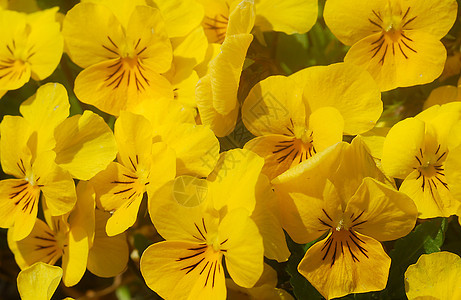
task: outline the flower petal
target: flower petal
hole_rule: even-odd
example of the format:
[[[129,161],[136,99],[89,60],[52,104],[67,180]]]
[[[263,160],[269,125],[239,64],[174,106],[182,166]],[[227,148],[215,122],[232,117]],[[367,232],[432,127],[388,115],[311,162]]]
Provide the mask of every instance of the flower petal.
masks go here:
[[[298,267],[298,271],[309,280],[312,285],[327,299],[337,298],[352,293],[359,293],[383,290],[386,286],[391,260],[384,251],[380,243],[369,237],[356,233],[362,242],[361,249],[349,240],[333,240],[330,247],[327,246],[331,235],[309,248]]]
[[[203,260],[200,260],[200,256],[196,256],[189,259],[184,259],[192,255],[190,250],[201,246],[201,244],[189,242],[173,241],[164,241],[152,245],[145,250],[141,258],[140,266],[142,274],[146,282],[147,286],[166,299],[225,299],[226,297],[224,270],[220,262],[221,256],[209,259],[203,254]]]
[[[54,293],[54,292],[58,286],[64,271],[59,267],[40,262],[39,262],[22,271],[18,274],[17,281],[18,290],[22,300],[45,299],[50,300]]]
[[[354,220],[351,225],[354,230],[363,234],[371,237],[379,241],[395,240],[408,234],[414,228],[418,213],[416,207],[411,199],[403,193],[395,190],[372,178],[368,177],[363,180],[362,184],[347,205],[345,214],[352,214],[356,217],[350,217]]]
[[[121,234],[110,237],[106,234],[106,224],[111,214],[97,210],[95,212],[95,231],[94,242],[89,251],[88,258],[88,263],[87,267],[89,271],[99,277],[112,277],[121,273],[126,267],[129,256],[129,252],[128,245],[126,241],[126,234]]]
[[[461,295],[459,287],[459,279],[461,275],[461,260],[459,256],[453,253],[443,251],[434,253],[421,255],[416,264],[410,265],[405,272],[405,288],[406,294],[409,300],[423,299],[427,298],[442,299],[458,299]]]
[[[425,130],[425,125],[422,121],[412,118],[408,118],[394,125],[389,131],[383,146],[382,162],[382,166],[386,174],[394,177],[403,179],[413,171],[413,168],[419,166],[418,161],[416,158],[424,144]]]
[[[352,45],[363,38],[372,34],[378,29],[371,21],[375,20],[377,17],[374,12],[379,15],[382,11],[385,11],[388,1],[381,0],[373,1],[369,1],[363,0],[358,2],[355,0],[330,0],[325,4],[324,13],[324,18],[327,25],[337,38],[343,43],[347,45]]]
[[[110,162],[115,158],[117,151],[117,147],[114,136],[110,128],[100,116],[90,111],[84,111],[83,115],[77,115],[67,119],[55,130],[56,146],[54,150],[56,153],[56,163],[61,167],[66,170],[75,178],[82,180],[88,180],[101,170],[105,169]]]
[[[213,99],[212,88],[211,84],[210,75],[206,75],[199,80],[196,87],[196,96],[197,106],[200,113],[202,124],[207,125],[212,129],[216,136],[221,137],[226,136],[233,131],[237,121],[237,117],[239,112],[239,105],[236,105],[234,109],[227,115],[223,115],[217,112],[213,106]]]
[[[87,232],[84,227],[75,225],[71,227],[68,233],[68,247],[63,251],[62,266],[64,272],[63,277],[63,283],[67,286],[73,286],[77,284],[83,276],[86,270],[88,255],[89,241]]]
[[[255,3],[256,17],[255,25],[263,31],[280,31],[287,34],[302,33],[309,31],[316,22],[318,13],[318,1],[305,1],[293,0],[287,1],[263,0]]]
[[[219,236],[221,241],[221,252],[224,248],[228,250],[224,253],[225,256],[227,269],[234,282],[241,286],[249,288],[254,286],[262,274],[264,266],[263,261],[264,253],[263,240],[255,223],[249,218],[248,213],[245,209],[235,209],[230,211],[222,220],[219,227]]]
[[[146,64],[135,62],[136,66],[130,66],[128,61],[126,62],[121,59],[111,59],[92,65],[79,73],[75,81],[75,87],[74,92],[80,101],[93,105],[105,112],[115,115],[119,115],[121,110],[125,110],[135,106],[147,99],[153,99],[166,97],[172,99],[173,95],[171,84],[165,77],[161,75]]]
[[[371,76],[361,68],[348,63],[339,63],[327,66],[319,66],[307,68],[296,73],[289,77],[293,79],[303,88],[303,98],[308,110],[312,112],[322,107],[332,106],[337,109],[344,119],[344,133],[355,135],[370,130],[374,125],[382,112],[382,103],[379,89]]]
[[[213,106],[217,112],[223,115],[226,115],[232,112],[238,104],[237,97],[238,88],[243,65],[247,51],[253,38],[252,34],[234,34],[236,35],[227,36],[221,47],[221,51],[210,63],[209,71],[213,100]]]
[[[119,45],[124,38],[122,26],[113,13],[103,5],[91,3],[79,3],[70,10],[67,13],[63,23],[63,34],[66,42],[67,52],[73,61],[82,68],[86,68],[90,66],[118,56],[111,50],[107,50],[114,44]]]
[[[281,76],[271,76],[256,84],[251,90],[242,107],[242,118],[245,125],[253,134],[257,136],[271,134],[292,134],[289,129],[293,130],[294,124],[305,128],[306,124],[306,109],[305,104],[300,99],[302,95],[298,83],[289,77]]]
[[[241,149],[235,149],[222,153],[215,168],[208,178],[211,182],[211,191],[213,195],[214,207],[218,210],[225,206],[230,210],[241,207],[246,208],[251,215],[255,206],[255,190],[258,178],[264,163],[263,159],[249,150]],[[245,184],[240,183],[245,182]]]

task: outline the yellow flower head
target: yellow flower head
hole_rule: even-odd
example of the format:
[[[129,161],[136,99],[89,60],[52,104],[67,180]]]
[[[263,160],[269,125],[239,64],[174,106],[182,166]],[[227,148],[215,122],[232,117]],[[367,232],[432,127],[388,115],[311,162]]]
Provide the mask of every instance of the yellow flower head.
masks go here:
[[[0,131],[2,138],[0,142],[0,156],[2,168],[5,173],[12,175],[19,179],[7,179],[0,182],[0,211],[2,215],[0,226],[4,228],[13,228],[13,240],[19,240],[25,238],[31,231],[34,225],[38,210],[38,203],[41,192],[52,215],[57,216],[66,213],[72,209],[76,200],[74,181],[69,173],[58,166],[55,162],[55,152],[49,151],[37,152],[34,147],[37,142],[36,135],[26,120],[20,117],[5,116],[0,126]]]
[[[120,111],[128,109],[147,99],[166,98],[173,98],[173,93],[170,82],[160,74],[170,70],[172,59],[172,48],[159,10],[142,4],[142,1],[101,1],[101,3],[80,3],[73,7],[67,14],[63,24],[63,33],[70,57],[76,64],[85,69],[77,77],[75,83],[75,95],[83,102],[91,104],[106,112],[115,115],[119,115]]]
[[[0,96],[8,90],[12,90],[17,89],[24,85],[31,77],[35,80],[42,80],[52,74],[60,61],[63,49],[63,40],[60,30],[60,24],[55,20],[58,7],[29,14],[6,10],[0,10]]]
[[[344,60],[366,68],[377,82],[383,92],[398,87],[403,87],[427,83],[433,81],[442,73],[446,57],[446,50],[440,40],[450,29],[456,19],[457,2],[453,0],[436,0],[430,1],[408,0],[381,0],[377,1],[335,0],[327,0],[324,13],[325,22],[342,43],[352,46],[346,55]]]
[[[107,211],[114,212],[107,223],[106,230],[108,235],[112,236],[123,232],[134,224],[144,193],[148,192],[148,202],[152,201],[152,196],[157,188],[175,177],[176,171],[176,160],[174,151],[163,142],[153,142],[153,131],[151,123],[144,117],[123,111],[115,124],[115,136],[119,151],[117,158],[118,162],[113,162],[105,169],[92,178],[91,181],[95,189],[97,198],[103,208]]]
[[[353,140],[352,145],[340,143],[318,154],[315,159],[311,159],[284,173],[274,180],[275,189],[280,198],[283,226],[296,243],[306,243],[322,237],[321,240],[309,248],[298,267],[298,271],[309,280],[312,284],[325,298],[330,299],[350,294],[385,289],[391,260],[384,251],[379,241],[385,241],[397,239],[409,233],[415,225],[417,212],[415,206],[409,197],[380,182],[384,178],[359,140]]]
[[[428,254],[424,254],[418,259],[417,263],[409,266],[405,273],[405,286],[406,294],[409,300],[426,299],[442,300],[443,299],[461,299],[461,287],[459,281],[461,274],[461,259],[458,255],[445,251]]]
[[[156,194],[156,200],[149,208],[152,220],[157,230],[167,240],[150,246],[141,257],[141,271],[149,287],[166,299],[226,299],[226,285],[222,260],[225,259],[227,270],[236,284],[248,288],[252,287],[258,280],[263,270],[263,240],[256,224],[251,215],[255,208],[256,185],[262,165],[262,159],[248,151],[237,150],[228,152],[228,156],[221,159],[214,173],[209,176],[209,180],[204,180],[182,176],[162,187]],[[245,185],[237,184],[240,180],[245,180]]]
[[[43,262],[53,265],[62,257],[63,281],[66,286],[73,286],[79,282],[87,268],[96,275],[103,277],[109,277],[117,275],[125,268],[128,258],[128,247],[125,234],[109,237],[105,234],[105,227],[109,214],[98,210],[95,213],[95,201],[94,192],[88,183],[81,181],[77,188],[78,200],[74,210],[69,214],[57,217],[51,216],[45,206],[44,212],[47,223],[37,219],[30,235],[21,241],[13,241],[11,232],[8,233],[8,244],[15,257],[16,262],[23,269],[37,262]]]
[[[454,198],[450,190],[451,188],[445,176],[445,171],[447,155],[461,142],[459,135],[459,122],[461,118],[461,103],[453,102],[441,106],[437,105],[431,107],[413,118],[406,119],[393,126],[387,136],[383,147],[382,166],[387,175],[404,180],[400,188],[401,191],[409,195],[415,202],[418,208],[420,218],[430,218],[440,216],[447,217],[456,213],[461,202]],[[460,165],[456,163],[452,165],[452,169],[456,169]]]
[[[302,70],[288,77],[282,76],[270,76],[253,87],[243,105],[242,110],[242,117],[246,127],[257,137],[246,144],[245,148],[253,151],[265,158],[266,162],[263,172],[272,179],[292,167],[308,159],[317,153],[342,140],[342,134],[357,134],[362,133],[372,128],[382,112],[382,104],[379,90],[371,77],[368,73],[353,65],[344,63],[327,66],[313,67]]]

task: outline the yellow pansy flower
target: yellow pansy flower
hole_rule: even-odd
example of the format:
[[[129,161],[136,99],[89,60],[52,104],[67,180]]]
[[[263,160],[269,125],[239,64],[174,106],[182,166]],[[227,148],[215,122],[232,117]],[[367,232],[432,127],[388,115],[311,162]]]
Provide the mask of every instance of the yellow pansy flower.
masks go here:
[[[434,253],[421,255],[416,264],[410,265],[405,272],[405,288],[406,294],[409,300],[426,299],[440,300],[447,299],[461,299],[461,284],[459,279],[461,276],[461,258],[457,255],[453,253],[443,251]]]
[[[345,44],[352,46],[346,55],[344,61],[359,65],[367,69],[377,82],[383,92],[398,87],[411,86],[430,82],[437,78],[442,73],[446,57],[446,49],[440,41],[447,33],[455,21],[457,9],[457,2],[453,0],[432,1],[404,0],[355,1],[351,0],[328,0],[325,5],[324,16],[325,22],[338,39]]]
[[[2,137],[0,141],[0,160],[4,172],[19,179],[8,179],[0,181],[0,208],[1,219],[0,226],[4,228],[12,228],[12,235],[14,240],[20,240],[26,237],[31,231],[34,225],[38,210],[38,203],[41,192],[46,205],[50,208],[50,213],[55,216],[65,214],[72,209],[76,201],[74,181],[69,173],[58,166],[55,162],[55,154],[52,150],[39,152],[33,147],[37,145],[37,137],[28,122],[20,116],[5,116],[0,126],[0,133]]]
[[[37,136],[37,141],[34,147],[36,152],[52,150],[56,153],[55,162],[62,168],[68,171],[74,178],[87,180],[106,167],[115,157],[117,150],[113,133],[102,117],[90,111],[84,111],[82,115],[74,115],[68,119],[70,106],[66,89],[60,83],[48,83],[38,88],[36,94],[20,104],[20,111],[24,118]]]
[[[224,268],[222,262],[223,256],[226,260],[226,266],[229,273],[236,283],[242,286],[249,287],[253,286],[261,275],[263,264],[263,252],[262,239],[255,224],[248,216],[248,212],[244,208],[231,211],[221,220],[216,210],[206,211],[203,204],[195,207],[183,207],[176,203],[168,203],[168,208],[164,207],[161,214],[155,215],[156,221],[156,228],[166,241],[154,244],[145,250],[141,258],[141,271],[148,286],[165,299],[226,299],[226,294]],[[165,230],[161,223],[166,223],[166,216],[170,225],[169,230]],[[176,214],[165,214],[166,209]],[[175,222],[173,230],[171,223]]]
[[[309,248],[298,267],[298,271],[327,299],[339,297],[349,294],[381,290],[385,288],[391,261],[383,249],[379,241],[385,241],[397,239],[409,233],[415,225],[417,213],[416,207],[409,197],[380,182],[384,177],[377,168],[361,141],[354,139],[351,145],[344,143],[339,143],[327,149],[323,152],[279,176],[273,181],[275,190],[279,197],[284,227],[296,243],[307,243],[322,237],[320,241]]]
[[[207,75],[201,78],[197,84],[196,93],[196,99],[202,124],[209,126],[217,136],[225,136],[229,134],[235,126],[239,109],[239,104],[237,99],[237,95],[240,77],[247,50],[254,36],[249,33],[253,27],[255,18],[253,1],[245,0],[238,4],[229,16],[229,23],[226,30],[225,38],[216,57],[210,61]]]
[[[153,142],[153,131],[152,126],[148,120],[141,116],[126,112],[122,112],[116,122],[114,131],[119,151],[117,158],[118,162],[113,162],[105,169],[91,179],[99,202],[106,211],[114,211],[107,223],[106,230],[108,235],[112,236],[123,232],[134,224],[144,192],[148,193],[148,200],[152,202],[152,195],[157,188],[166,182],[174,178],[176,173],[176,160],[174,151],[163,142]]]
[[[95,106],[104,111],[114,115],[119,115],[120,111],[128,109],[147,99],[166,98],[173,99],[173,93],[170,82],[160,74],[170,70],[172,59],[172,48],[159,10],[135,1],[118,1],[101,1],[101,3],[82,3],[78,4],[68,11],[63,24],[63,32],[69,55],[76,64],[85,69],[77,76],[75,83],[75,94],[81,101]]]
[[[254,86],[250,92],[242,107],[242,118],[246,127],[257,137],[246,143],[245,148],[251,150],[265,158],[265,164],[263,172],[272,179],[292,167],[308,159],[317,153],[342,140],[343,133],[355,135],[368,131],[374,126],[382,111],[382,105],[379,89],[369,74],[358,67],[347,63],[341,63],[332,65],[307,68],[287,77],[283,76],[272,76],[267,78]]]
[[[88,266],[89,270],[102,277],[109,277],[117,275],[125,268],[128,258],[128,246],[126,242],[126,236],[122,234],[114,237],[107,237],[104,230],[109,214],[98,210],[95,213],[95,203],[94,194],[87,182],[80,182],[77,188],[78,200],[75,209],[69,214],[57,217],[51,217],[45,207],[45,216],[47,223],[37,219],[32,234],[20,241],[14,241],[9,232],[8,237],[8,244],[15,257],[16,262],[23,269],[39,261],[54,265],[62,256],[63,281],[66,286],[73,286],[79,282]]]
[[[6,91],[17,89],[24,85],[31,77],[35,80],[42,80],[52,74],[60,61],[63,50],[63,40],[60,30],[60,24],[55,20],[58,7],[29,14],[6,10],[0,10],[0,98]]]
[[[440,216],[447,217],[456,213],[461,202],[454,198],[451,192],[445,176],[446,159],[451,150],[461,143],[459,135],[459,126],[454,126],[461,118],[461,103],[453,102],[441,106],[435,105],[424,111],[413,118],[408,118],[396,124],[390,130],[383,145],[382,166],[387,175],[404,180],[399,190],[409,195],[415,202],[419,212],[419,218],[430,218]]]
[[[37,262],[19,273],[17,279],[17,284],[19,293],[22,300],[50,300],[59,284],[62,277],[63,271],[60,267],[54,266],[41,262]]]

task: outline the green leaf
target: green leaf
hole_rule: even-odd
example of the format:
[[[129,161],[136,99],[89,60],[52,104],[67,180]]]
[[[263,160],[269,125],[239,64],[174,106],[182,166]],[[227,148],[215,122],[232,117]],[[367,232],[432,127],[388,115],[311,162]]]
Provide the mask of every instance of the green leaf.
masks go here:
[[[395,243],[394,249],[389,253],[392,260],[387,288],[382,293],[385,299],[405,299],[404,274],[409,265],[414,264],[422,254],[427,254],[435,252],[439,252],[444,240],[447,227],[447,220],[444,218],[437,218],[425,222],[417,226],[414,231],[409,234],[405,237],[398,240]]]
[[[303,245],[297,244],[291,240],[291,238],[287,236],[288,245],[291,255],[288,261],[286,270],[291,277],[290,282],[291,286],[293,287],[293,291],[297,299],[304,299],[308,300],[313,299],[322,299],[322,297],[316,289],[310,284],[308,280],[299,273],[297,269],[299,263],[303,258],[305,253],[310,246],[314,244],[317,240],[307,244]]]

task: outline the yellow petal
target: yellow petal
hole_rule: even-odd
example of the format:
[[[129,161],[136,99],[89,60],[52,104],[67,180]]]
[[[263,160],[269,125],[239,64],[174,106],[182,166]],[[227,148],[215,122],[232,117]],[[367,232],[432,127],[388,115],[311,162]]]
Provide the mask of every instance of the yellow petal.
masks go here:
[[[158,7],[165,19],[165,24],[170,38],[181,37],[186,35],[200,24],[204,15],[204,9],[200,4],[192,0],[186,0],[164,1],[154,0],[155,5]]]
[[[62,255],[62,251],[58,244],[53,231],[51,230],[47,224],[39,219],[37,219],[30,235],[23,239],[18,241],[14,241],[13,232],[8,230],[8,246],[15,256],[15,260],[21,269],[23,269],[37,262],[41,261],[53,265]]]
[[[176,102],[169,99],[161,98],[163,99],[156,99],[156,101],[145,101],[131,111],[132,112],[143,116],[150,121],[154,130],[157,130],[157,128],[162,127],[166,124],[174,123],[175,124],[188,123],[195,124],[194,114],[190,110],[184,109],[184,106]]]
[[[298,267],[298,271],[309,280],[312,285],[327,299],[341,297],[351,293],[359,293],[383,290],[386,286],[391,260],[384,251],[380,243],[369,237],[356,233],[355,234],[358,240],[353,244],[351,234],[348,238],[346,234],[337,238],[331,235],[309,248]]]
[[[77,284],[83,276],[86,270],[88,255],[89,241],[87,232],[83,226],[74,225],[70,229],[68,236],[68,245],[67,249],[63,253],[62,263],[62,267],[64,272],[63,277],[63,283],[67,286],[72,286]]]
[[[5,115],[0,125],[0,133],[2,138],[0,140],[0,156],[2,168],[6,174],[10,174],[18,178],[24,178],[30,169],[31,161],[36,154],[35,148],[36,142],[36,136],[33,132],[33,129],[25,119],[18,116],[13,116]]]
[[[324,14],[324,18],[327,25],[337,38],[343,43],[347,45],[351,45],[357,42],[363,38],[372,34],[378,29],[369,19],[376,20],[377,18],[373,11],[379,16],[386,8],[387,1],[360,1],[360,4],[353,0],[330,0],[325,5]]]
[[[27,52],[22,49],[26,47],[27,39],[27,33],[26,29],[29,25],[25,14],[3,9],[0,13],[0,36],[2,36],[2,40],[0,43],[0,59],[1,57],[0,84],[3,90],[9,90],[16,89],[22,86],[30,79],[31,71],[29,64],[25,63],[24,62],[29,54],[27,54],[24,58],[21,52]]]
[[[301,99],[302,93],[297,82],[288,77],[282,76],[270,76],[255,85],[251,90],[242,107],[242,118],[245,125],[254,135],[258,136],[266,134],[292,134],[289,129],[293,130],[294,125],[306,126],[306,107]]]
[[[114,127],[115,137],[118,147],[119,154],[118,155],[118,162],[123,165],[131,169],[132,173],[136,171],[136,165],[142,164],[146,164],[150,165],[153,130],[152,126],[146,118],[129,112],[122,112],[120,116],[115,123]]]
[[[12,231],[15,240],[19,240],[24,238],[29,235],[34,225],[38,210],[38,205],[40,190],[32,186],[26,180],[8,179],[0,181],[0,203],[1,219],[0,226],[3,228],[9,228],[13,227]]]
[[[340,113],[344,120],[344,133],[355,135],[370,130],[374,125],[382,112],[382,103],[379,89],[371,76],[361,68],[352,65],[348,63],[340,63],[327,66],[321,66],[311,67],[300,71],[290,76],[293,79],[299,84],[304,87],[303,98],[309,108],[309,110],[313,112],[319,108],[329,106],[335,107]]]
[[[256,206],[251,218],[256,224],[263,239],[264,249],[264,254],[267,258],[276,260],[279,262],[287,261],[290,254],[285,239],[285,235],[281,226],[278,204],[276,196],[272,189],[269,181],[266,176],[261,175],[256,186]]]
[[[445,36],[453,25],[456,19],[457,1],[449,0],[433,1],[425,3],[415,0],[411,0],[404,3],[410,7],[410,12],[417,17],[412,22],[412,28],[429,33],[437,38],[441,38]]]
[[[111,237],[106,234],[106,223],[111,214],[97,210],[95,212],[96,222],[94,242],[88,254],[88,265],[87,267],[90,272],[100,277],[112,277],[121,273],[126,267],[128,261],[129,253],[128,245],[126,241],[126,237],[125,233]]]
[[[440,87],[433,89],[424,103],[423,110],[424,110],[434,105],[441,105],[450,102],[459,100],[458,99],[458,88],[454,86],[440,86]]]
[[[405,288],[406,294],[409,300],[424,299],[457,299],[461,297],[461,291],[459,285],[459,279],[461,275],[461,260],[459,256],[453,253],[443,251],[434,253],[421,255],[416,263],[408,267],[405,273]]]
[[[134,0],[130,1],[116,0],[83,0],[80,2],[93,3],[103,5],[105,9],[112,12],[125,28],[126,28],[129,22],[130,17],[137,6],[146,6],[146,0]]]
[[[93,242],[94,237],[95,225],[94,217],[95,205],[95,193],[93,187],[86,181],[79,181],[76,188],[77,197],[77,201],[75,206],[70,215],[68,220],[71,228],[75,226],[84,228],[87,236],[89,245],[91,246]]]
[[[107,60],[89,67],[82,71],[76,78],[74,92],[80,101],[93,105],[106,112],[115,115],[119,115],[121,110],[125,110],[135,106],[147,99],[153,99],[166,97],[172,99],[173,95],[171,85],[168,80],[150,67],[139,62],[128,58]]]
[[[208,43],[204,31],[202,27],[198,27],[185,37],[181,38],[172,39],[172,44],[174,49],[173,53],[175,65],[183,67],[190,64],[193,67],[200,63],[204,61],[206,53],[208,48]]]
[[[413,118],[408,118],[398,123],[391,128],[384,142],[382,158],[382,166],[386,174],[395,177],[403,179],[413,171],[413,168],[419,165],[418,161],[416,158],[424,144],[425,128],[424,122]]]
[[[247,209],[250,214],[253,212],[255,205],[255,189],[264,161],[261,157],[248,150],[242,149],[235,149],[222,153],[220,158],[213,172],[209,175],[208,180],[212,182],[211,187],[213,195],[214,207],[218,210],[225,206],[230,210],[236,208],[243,207]],[[240,182],[245,182],[244,186]]]
[[[455,199],[461,199],[461,145],[449,151],[445,164],[445,172],[448,185],[450,188],[451,193]]]
[[[213,96],[210,76],[206,75],[199,80],[197,84],[196,91],[196,98],[202,124],[207,125],[212,129],[216,136],[221,137],[226,136],[232,132],[236,124],[239,111],[239,105],[236,105],[234,109],[227,115],[223,115],[217,112],[213,105]]]
[[[227,36],[221,47],[221,52],[210,63],[210,70],[209,70],[211,86],[213,98],[213,106],[217,112],[223,115],[226,115],[232,112],[237,106],[237,95],[240,77],[247,50],[253,38],[252,34],[237,34],[235,35]]]
[[[221,249],[226,248],[225,256],[227,269],[234,282],[241,286],[249,288],[253,286],[257,282],[261,275],[263,270],[263,262],[264,250],[262,238],[255,223],[248,216],[248,212],[244,209],[234,209],[227,214],[220,223],[219,230],[220,238],[225,239],[229,239],[221,243]]]
[[[47,206],[50,210],[50,215],[55,216],[62,215],[70,211],[74,206],[77,200],[76,196],[75,185],[71,175],[66,171],[61,168],[54,162],[55,156],[54,152],[48,151],[50,152],[42,152],[37,158],[33,166],[33,173],[36,177],[37,182],[41,185],[41,189]],[[38,178],[42,179],[39,182]]]
[[[42,86],[38,89],[36,94],[21,104],[20,109],[21,113],[38,134],[38,149],[43,150],[50,150],[55,146],[54,129],[68,117],[70,105],[68,100],[68,96],[65,87],[58,83],[49,83]]]
[[[146,67],[152,70],[158,74],[166,72],[171,67],[172,57],[172,49],[160,11],[157,9],[145,6],[137,6],[130,17],[128,25],[126,29],[126,36],[127,40],[137,41],[133,51],[136,52],[136,58],[142,62],[141,67]],[[150,74],[145,74],[145,78],[149,78]]]
[[[368,152],[366,147],[360,139],[353,139],[352,143],[344,148],[341,154],[341,161],[337,170],[331,175],[329,177],[336,187],[343,200],[347,202],[355,194],[365,177],[370,177],[376,179],[381,182],[385,182],[385,176],[375,164],[374,160]]]
[[[221,264],[221,253],[209,255],[210,250],[205,251],[200,255],[195,255],[191,258],[191,249],[202,247],[202,244],[190,242],[172,241],[164,241],[152,245],[145,250],[141,258],[140,266],[141,272],[148,287],[158,293],[162,298],[169,299],[225,299],[226,297],[224,270]]]
[[[109,220],[107,221],[106,228],[107,235],[111,237],[122,233],[125,231],[135,223],[143,195],[144,194],[137,194],[129,199],[113,213]]]
[[[361,40],[352,46],[346,55],[345,62],[353,63],[366,69],[376,81],[382,92],[396,88],[428,83],[437,78],[442,72],[446,56],[446,51],[442,43],[433,36],[427,33],[414,30],[415,31],[405,31],[405,37],[401,36],[397,42],[389,41],[382,37],[381,33],[374,34]],[[386,40],[384,43],[378,40]]]
[[[233,35],[242,34],[249,34],[254,26],[255,18],[255,14],[254,5],[253,1],[247,0],[243,0],[234,8],[230,14],[228,23],[225,42],[227,38]]]
[[[90,111],[84,111],[83,115],[77,115],[67,119],[55,130],[56,146],[54,150],[56,153],[56,163],[61,167],[66,170],[75,178],[82,180],[88,180],[101,170],[105,169],[110,162],[115,158],[117,151],[117,147],[114,136],[110,128],[100,116]]]
[[[304,33],[310,30],[317,20],[318,10],[318,5],[317,1],[301,1],[297,0],[285,1],[263,0],[255,3],[256,16],[256,20],[255,24],[263,31],[280,31],[287,34]]]
[[[322,151],[332,145],[342,141],[342,139],[344,128],[344,120],[340,113],[336,108],[332,107],[321,107],[313,112],[309,117],[309,127],[313,133],[313,144],[317,152]]]
[[[190,176],[183,175],[168,183],[161,187],[154,195],[154,201],[149,201],[149,211],[151,219],[157,230],[161,236],[168,240],[178,240],[196,242],[197,240],[204,239],[207,232],[216,232],[218,219],[204,213],[210,200],[209,184],[207,180],[200,179]]]
[[[22,271],[18,274],[17,283],[18,289],[22,300],[44,299],[49,300],[53,296],[54,292],[58,286],[64,271],[60,267],[52,266],[41,262],[39,262]]]
[[[63,37],[60,31],[60,25],[57,21],[57,15],[58,7],[49,9],[35,12],[35,13],[28,15],[29,22],[32,29],[28,37],[29,51],[34,51],[29,54],[27,61],[30,65],[32,76],[35,80],[42,80],[49,76],[53,73],[60,61],[64,46],[64,42]]]
[[[291,167],[296,165],[301,162],[304,156],[304,152],[302,152],[302,147],[299,142],[295,142],[293,138],[278,134],[269,134],[263,136],[257,137],[249,141],[244,145],[244,149],[250,150],[265,159],[265,163],[262,172],[271,179],[273,179],[287,170]]]
[[[166,143],[175,151],[176,157],[176,171],[177,175],[181,175],[185,174],[196,175],[202,177],[206,177],[213,169],[219,157],[219,143],[213,132],[208,128],[202,125],[184,124],[179,124],[175,126],[169,126],[161,135],[162,141]]]
[[[437,179],[439,177],[429,177],[421,176],[419,170],[415,170],[407,176],[400,187],[400,191],[408,195],[415,203],[418,209],[419,214],[419,218],[447,217],[456,213],[461,202],[453,198],[453,196],[448,188]]]
[[[123,33],[121,24],[110,10],[102,5],[91,3],[81,3],[76,5],[70,10],[67,13],[63,23],[63,34],[66,42],[67,52],[73,61],[78,65],[83,68],[99,63],[108,59],[116,57],[112,51],[107,49],[113,46],[112,42],[118,46],[123,39]]]
[[[380,241],[395,240],[408,234],[414,227],[418,213],[416,207],[411,199],[403,193],[392,189],[374,179],[368,177],[363,180],[362,184],[358,189],[356,193],[348,202],[345,214],[354,214],[352,226],[356,231]]]

